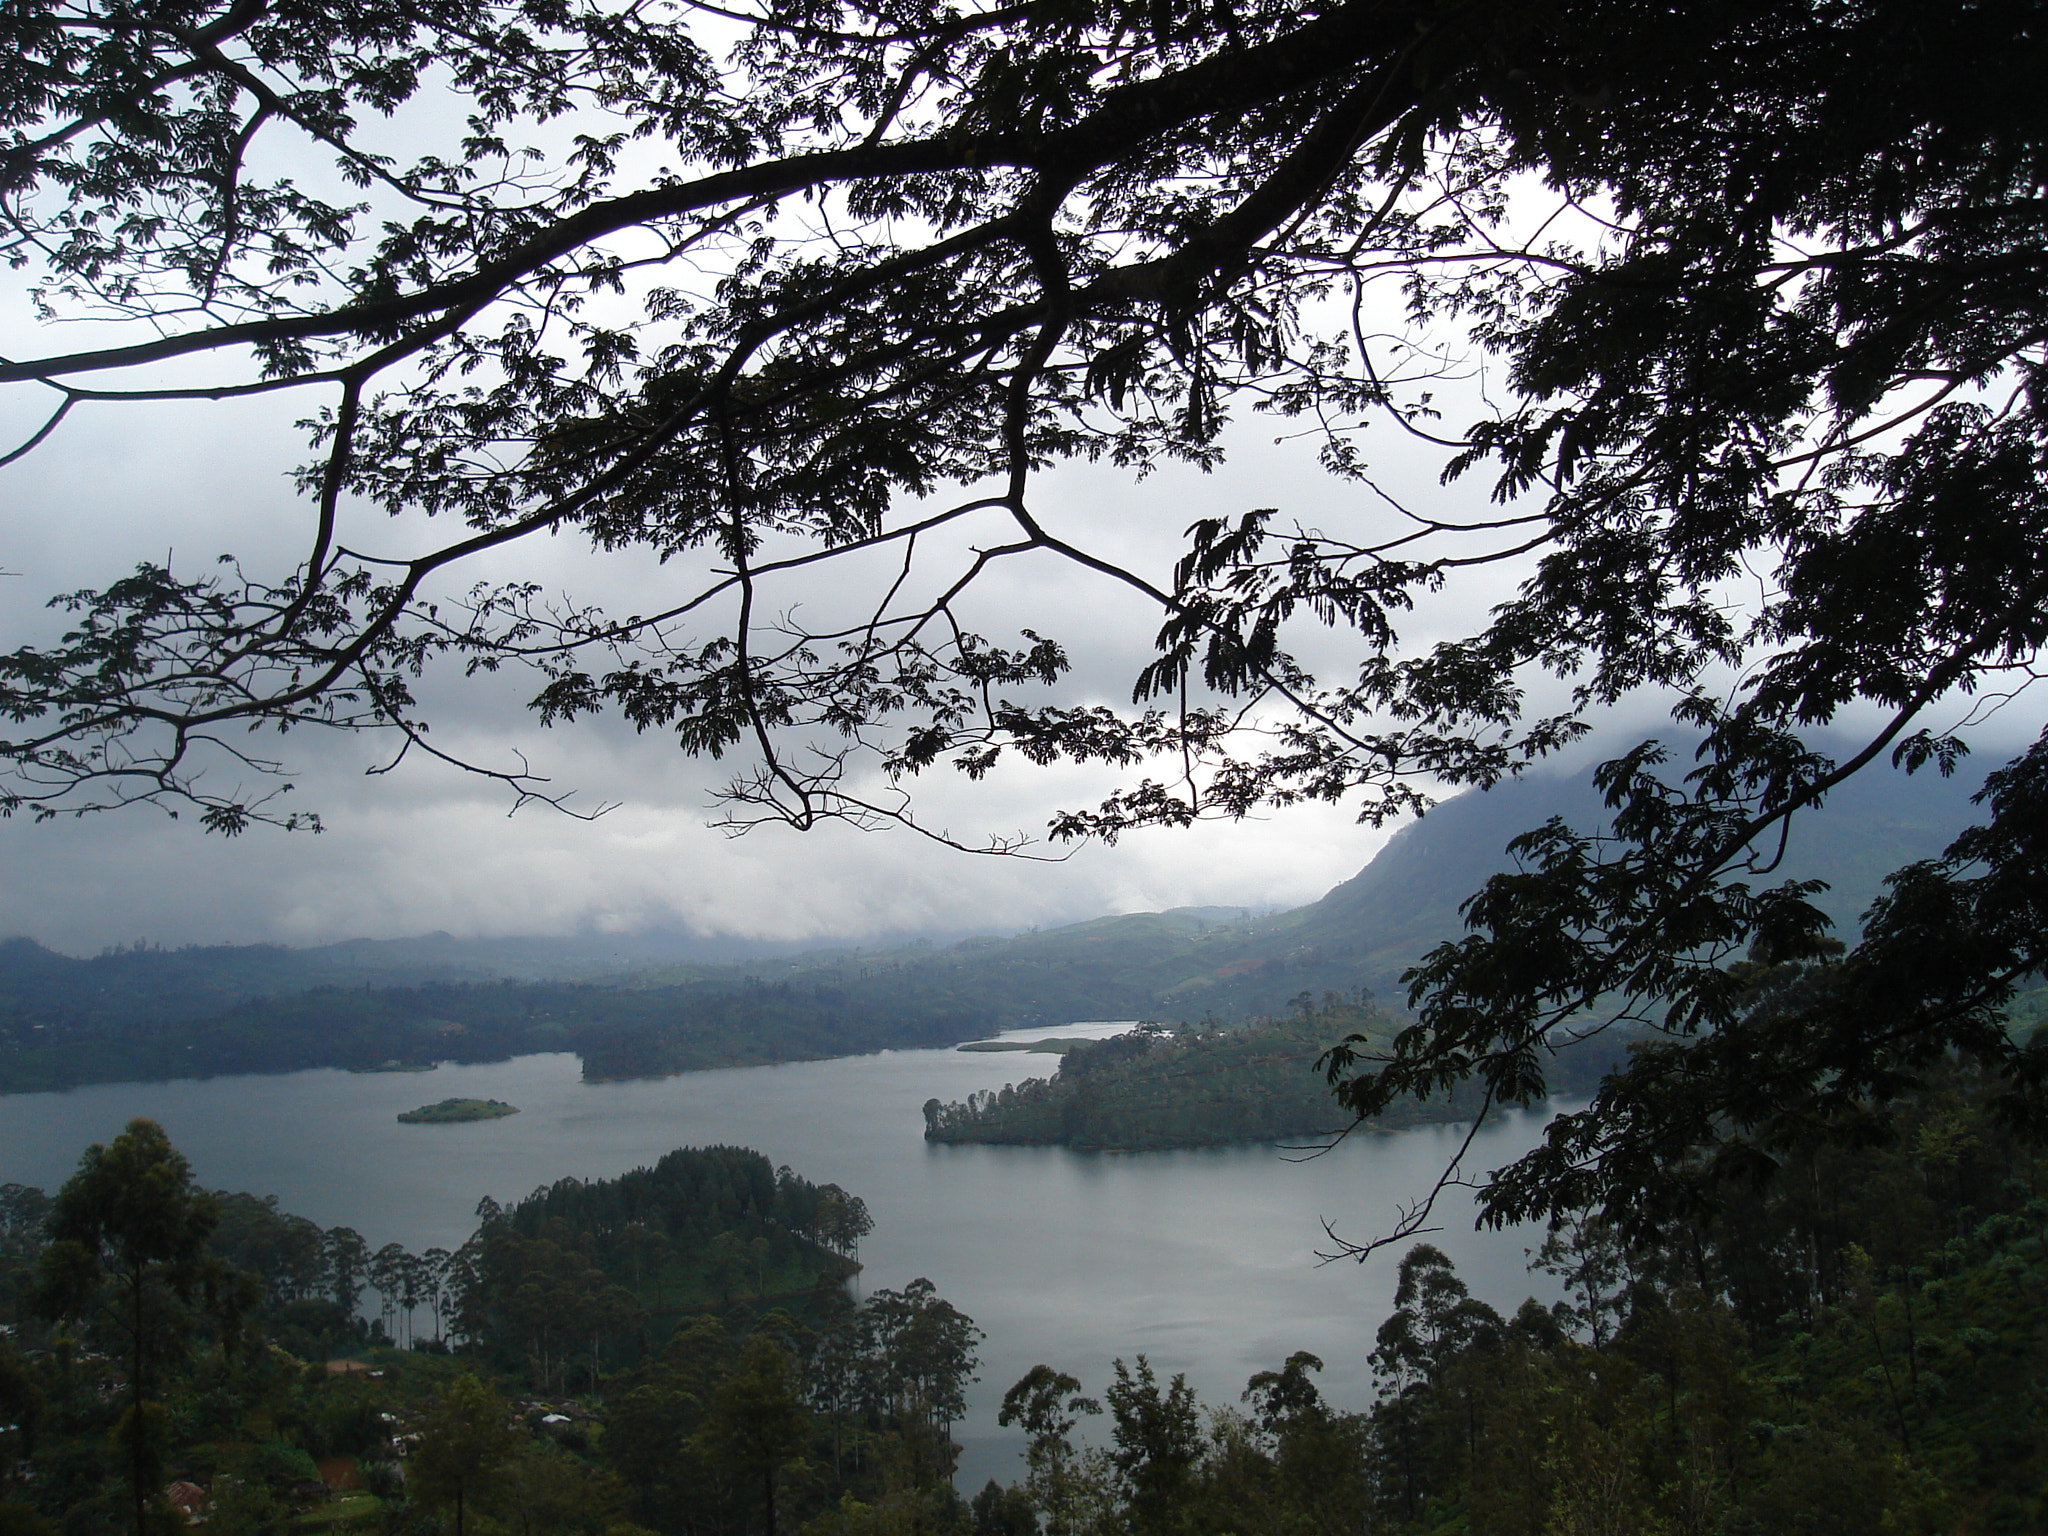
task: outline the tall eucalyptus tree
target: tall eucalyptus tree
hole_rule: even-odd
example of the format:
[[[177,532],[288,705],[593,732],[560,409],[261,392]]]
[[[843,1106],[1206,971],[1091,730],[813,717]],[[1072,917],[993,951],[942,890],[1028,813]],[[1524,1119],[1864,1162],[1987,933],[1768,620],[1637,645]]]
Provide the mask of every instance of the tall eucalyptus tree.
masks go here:
[[[125,1373],[126,1404],[114,1436],[123,1459],[136,1536],[152,1528],[165,1411],[158,1397],[163,1365],[187,1352],[200,1317],[210,1318],[230,1343],[242,1315],[254,1303],[253,1280],[232,1270],[208,1246],[219,1216],[215,1200],[193,1183],[189,1164],[154,1121],[136,1118],[110,1144],[88,1146],[76,1173],[61,1187],[50,1210],[33,1303],[45,1316],[77,1323],[113,1347]]]

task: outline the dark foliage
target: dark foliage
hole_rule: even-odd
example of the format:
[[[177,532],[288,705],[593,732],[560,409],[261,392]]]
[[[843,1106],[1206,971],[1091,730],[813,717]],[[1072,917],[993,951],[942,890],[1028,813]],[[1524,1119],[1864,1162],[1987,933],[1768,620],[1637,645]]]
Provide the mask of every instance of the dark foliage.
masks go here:
[[[1104,1041],[1079,1044],[1060,1058],[1055,1075],[975,1093],[962,1103],[925,1105],[926,1138],[933,1141],[1068,1146],[1082,1150],[1137,1150],[1326,1135],[1340,1128],[1345,1120],[1315,1068],[1321,1054],[1351,1030],[1370,1028],[1384,1039],[1392,1025],[1373,1010],[1332,1002],[1289,1019],[1261,1021],[1238,1029],[1146,1025]]]
[[[374,728],[429,754],[415,679],[428,666],[536,668],[534,710],[551,723],[608,710],[699,755],[746,754],[727,790],[734,822],[920,824],[905,789],[942,765],[979,778],[1001,760],[1177,767],[1051,818],[1054,837],[1100,836],[1322,798],[1377,820],[1416,809],[1432,785],[1488,784],[1575,739],[1607,705],[1658,691],[1700,751],[1686,770],[1646,746],[1607,765],[1608,827],[1542,827],[1414,980],[1419,1022],[1350,1094],[1358,1111],[1477,1078],[1488,1103],[1528,1102],[1557,1024],[1620,1013],[1669,1034],[1667,1047],[1483,1197],[1492,1216],[1656,1197],[1643,1176],[1734,1127],[1771,1162],[1854,1093],[1875,1110],[1954,1049],[1998,1073],[2015,1115],[2038,1122],[2042,1055],[1996,1027],[2009,987],[2048,962],[2035,882],[2044,775],[2036,752],[1998,776],[1981,834],[1901,876],[1880,924],[1829,985],[1755,1016],[1729,960],[1811,961],[1825,926],[1812,889],[1776,876],[1779,846],[1804,813],[1886,756],[1944,773],[1964,754],[1950,699],[2008,696],[2048,639],[2048,545],[2043,545],[2044,37],[2039,0],[1650,4],[1629,0],[1029,6],[628,10],[602,4],[334,8],[42,0],[8,9],[0,237],[44,317],[109,321],[92,342],[0,364],[35,405],[15,453],[35,452],[85,402],[296,392],[311,433],[302,557],[261,571],[155,564],[57,601],[66,628],[0,656],[8,809],[39,815],[142,800],[193,807],[217,831],[308,819],[265,791],[253,726]],[[1060,460],[1212,465],[1247,409],[1304,426],[1355,491],[1196,523],[1171,570],[1121,566],[1100,529],[1057,530],[1040,517],[1037,472]],[[989,572],[1032,559],[1125,594],[1160,626],[1135,680],[1100,677],[1045,624],[991,638],[972,603]],[[666,561],[675,583],[654,613],[590,612],[529,580],[472,588],[464,569],[556,533]],[[1396,507],[1373,479],[1380,433],[1439,445],[1446,479],[1491,485]],[[1471,634],[1443,636],[1409,611],[1470,568],[1494,563],[1520,584]],[[354,536],[362,506],[441,518],[425,549]],[[447,139],[387,146],[374,125],[432,91]],[[332,158],[331,188],[275,175],[278,137]],[[1800,733],[1874,715],[1857,748],[1820,753]],[[483,766],[521,796],[564,797],[514,760]],[[1483,361],[1487,396],[1453,406],[1442,377]],[[1553,714],[1528,709],[1532,673],[1569,680]]]
[[[1441,1250],[1418,1244],[1399,1262],[1393,1311],[1379,1327],[1372,1355],[1380,1398],[1367,1412],[1346,1412],[1324,1402],[1313,1379],[1322,1362],[1304,1352],[1248,1382],[1245,1415],[1203,1416],[1183,1381],[1161,1382],[1145,1360],[1115,1369],[1106,1451],[1073,1444],[1075,1425],[1103,1405],[1079,1397],[1080,1382],[1040,1365],[1010,1392],[1004,1416],[1032,1434],[1025,1494],[1047,1528],[1388,1536],[1470,1531],[1495,1536],[1573,1536],[1656,1531],[1682,1536],[1776,1536],[1788,1532],[2017,1533],[2040,1528],[2048,1436],[2036,1385],[2048,1353],[2048,1169],[1989,1113],[1996,1091],[1980,1072],[1950,1065],[1902,1103],[1885,1139],[1854,1154],[1823,1144],[1799,1155],[1767,1196],[1736,1195],[1634,1248],[1597,1217],[1562,1222],[1532,1259],[1561,1285],[1565,1299],[1504,1314],[1471,1293]],[[990,1524],[1004,1511],[985,1495]]]
[[[833,1186],[816,1186],[748,1149],[713,1147],[672,1151],[654,1165],[605,1181],[564,1180],[537,1190],[506,1212],[487,1205],[481,1227],[452,1263],[458,1277],[452,1310],[466,1339],[548,1382],[564,1386],[576,1372],[595,1390],[608,1363],[635,1365],[687,1315],[780,1303],[808,1311],[824,1305],[857,1266],[849,1256],[866,1213],[858,1200]]]
[[[1001,1418],[1027,1436],[1026,1478],[963,1502],[951,1489],[951,1426],[964,1406],[980,1333],[925,1281],[808,1308],[698,1307],[633,1365],[608,1357],[601,1372],[483,1340],[446,1352],[351,1346],[345,1372],[285,1352],[298,1308],[335,1306],[321,1295],[279,1301],[312,1252],[300,1220],[248,1195],[220,1196],[210,1242],[273,1275],[239,1351],[195,1310],[171,1311],[148,1391],[159,1404],[161,1475],[203,1493],[219,1529],[451,1530],[456,1520],[552,1536],[600,1536],[623,1519],[664,1536],[1078,1536],[1116,1530],[1203,1536],[1414,1536],[1462,1529],[1506,1536],[1657,1530],[1692,1536],[1891,1530],[1917,1536],[2038,1530],[2048,1446],[2037,1386],[2048,1361],[2048,1168],[1993,1113],[1999,1087],[1980,1070],[1949,1062],[1900,1103],[1881,1134],[1856,1152],[1817,1140],[1761,1195],[1733,1191],[1633,1247],[1593,1215],[1560,1223],[1532,1258],[1563,1296],[1505,1314],[1471,1293],[1441,1251],[1412,1248],[1372,1352],[1380,1400],[1349,1410],[1323,1399],[1306,1352],[1250,1377],[1239,1411],[1212,1413],[1142,1356],[1118,1363],[1099,1400],[1053,1367],[1037,1366],[1005,1394]],[[0,1505],[11,1532],[107,1534],[133,1523],[120,1490],[120,1361],[26,1317],[19,1341],[0,1341]],[[705,1149],[609,1184],[548,1186],[512,1214],[487,1210],[478,1243],[549,1244],[571,1257],[631,1218],[684,1230],[835,1198],[736,1149]],[[615,1283],[603,1266],[553,1272],[562,1322]],[[31,1259],[48,1252],[39,1228],[22,1241]]]

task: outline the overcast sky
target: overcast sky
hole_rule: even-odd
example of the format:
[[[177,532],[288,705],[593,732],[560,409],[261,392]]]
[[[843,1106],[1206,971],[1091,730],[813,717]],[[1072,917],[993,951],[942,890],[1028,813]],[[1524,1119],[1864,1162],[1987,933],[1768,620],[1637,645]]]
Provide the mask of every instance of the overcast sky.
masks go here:
[[[275,744],[298,786],[293,802],[321,812],[329,830],[317,836],[259,829],[231,842],[148,808],[51,822],[0,821],[0,936],[24,934],[74,954],[116,943],[320,942],[432,932],[492,936],[669,927],[753,937],[816,938],[1039,925],[1180,905],[1292,905],[1311,900],[1364,865],[1391,830],[1358,827],[1349,808],[1303,808],[1242,824],[1144,834],[1052,864],[964,855],[901,833],[764,829],[734,841],[713,828],[712,792],[733,767],[687,760],[662,736],[637,737],[613,721],[542,732],[522,707],[530,677],[464,682],[450,675],[426,685],[439,745],[509,768],[521,753],[580,805],[617,807],[590,823],[536,805],[510,817],[504,788],[425,761],[369,777],[386,749],[375,741],[300,733]],[[50,593],[109,582],[147,558],[190,575],[230,550],[264,576],[282,575],[300,552],[307,510],[284,476],[307,452],[293,421],[317,402],[304,396],[227,404],[81,408],[39,452],[0,473],[0,647],[48,636]],[[1061,469],[1042,480],[1034,505],[1051,525],[1166,582],[1182,531],[1193,518],[1271,506],[1309,526],[1352,531],[1390,516],[1370,490],[1322,474],[1311,441],[1275,445],[1271,419],[1250,417],[1231,432],[1232,462],[1214,475],[1171,469],[1142,482],[1103,467]],[[1157,619],[1118,589],[1049,559],[1005,566],[976,597],[975,627],[998,640],[1027,625],[1061,638],[1083,663],[1068,698],[1122,703]],[[1052,810],[1091,804],[1114,782],[1108,775],[1007,766],[976,786],[942,770],[920,786],[923,820],[966,837],[1041,832]],[[651,611],[684,587],[689,572],[636,555],[598,557],[567,536],[527,541],[461,580],[522,578],[627,611]],[[1485,478],[1439,488],[1440,451],[1389,430],[1371,440],[1373,470],[1387,490],[1442,513],[1486,515]],[[1472,628],[1513,586],[1511,569],[1472,572],[1410,626],[1415,644]],[[12,356],[80,344],[81,332],[33,335],[18,296],[0,299],[0,342]],[[358,548],[407,554],[433,533],[358,511],[347,538]],[[17,434],[46,403],[32,391],[0,392],[0,425]],[[1660,711],[1649,699],[1610,726],[1653,730]],[[838,594],[829,582],[796,596],[827,606]],[[1314,664],[1346,663],[1349,653],[1327,645]]]
[[[526,678],[427,681],[436,744],[505,768],[522,752],[579,806],[617,806],[594,823],[533,806],[510,818],[504,788],[425,762],[365,778],[385,749],[373,741],[297,734],[274,744],[297,786],[292,802],[319,811],[329,830],[317,836],[258,829],[230,842],[147,808],[48,823],[0,820],[0,935],[25,934],[72,953],[116,943],[317,942],[433,931],[489,936],[674,925],[753,937],[820,938],[925,929],[1010,928],[1181,905],[1291,905],[1311,900],[1364,865],[1391,830],[1357,827],[1348,808],[1310,807],[1242,824],[1143,834],[1051,864],[964,855],[901,833],[761,829],[735,842],[713,829],[713,792],[734,766],[690,761],[660,736],[638,737],[614,722],[541,732],[521,706],[534,684]],[[48,637],[50,593],[105,584],[147,559],[191,576],[231,551],[257,576],[278,577],[302,556],[308,511],[284,477],[308,452],[294,421],[330,399],[300,393],[219,404],[83,406],[33,456],[0,471],[0,633],[0,648]],[[1391,516],[1370,491],[1323,475],[1312,442],[1273,443],[1291,424],[1253,415],[1232,430],[1232,462],[1216,475],[1170,469],[1139,483],[1111,468],[1063,469],[1043,479],[1033,509],[1054,527],[1167,583],[1182,531],[1193,518],[1277,505],[1286,519],[1346,532]],[[1049,559],[1004,566],[976,596],[975,627],[998,641],[1029,625],[1063,640],[1081,663],[1067,700],[1123,703],[1158,619],[1120,590]],[[975,786],[944,770],[920,786],[922,819],[967,838],[1041,832],[1053,810],[1093,804],[1116,781],[1107,774],[1005,767]],[[597,557],[568,536],[527,541],[459,579],[533,579],[578,599],[646,613],[673,599],[689,573],[637,555]],[[1485,485],[1437,490],[1441,453],[1390,430],[1373,445],[1373,469],[1385,489],[1444,509],[1484,509]],[[0,354],[22,357],[117,339],[95,324],[37,328],[18,279],[0,276]],[[1504,572],[1482,572],[1419,621],[1416,641],[1467,628],[1510,589]],[[345,542],[383,554],[408,555],[442,531],[357,510]],[[381,131],[398,152],[452,131],[457,104],[426,92]],[[324,186],[329,155],[282,137],[264,140],[275,172]],[[0,390],[0,427],[16,442],[51,404],[42,390]],[[195,381],[235,365],[203,360],[121,375],[123,388]],[[828,583],[795,595],[817,605],[842,595]],[[1318,665],[1352,660],[1340,647],[1309,658]],[[978,537],[971,526],[954,543],[955,556]]]
[[[1051,864],[965,855],[898,832],[758,830],[736,841],[714,829],[713,791],[730,771],[608,721],[543,732],[522,707],[530,677],[462,681],[450,675],[427,686],[439,744],[508,767],[520,750],[579,806],[617,806],[592,823],[534,805],[511,817],[503,788],[425,761],[369,777],[386,749],[365,739],[299,733],[276,744],[298,786],[294,802],[319,810],[329,829],[318,836],[257,829],[231,842],[147,808],[51,822],[0,821],[0,936],[24,934],[72,954],[115,943],[323,942],[444,930],[462,937],[672,928],[755,937],[811,939],[1038,925],[1183,905],[1267,906],[1306,903],[1363,866],[1391,830],[1356,826],[1349,808],[1301,808],[1242,824],[1143,834]],[[305,402],[82,411],[40,453],[0,474],[0,644],[47,634],[49,593],[107,581],[147,558],[190,572],[230,549],[273,573],[287,567],[302,534],[304,509],[282,477],[304,450],[291,422]],[[1164,580],[1181,531],[1194,517],[1272,505],[1307,524],[1336,529],[1385,515],[1367,490],[1323,475],[1308,443],[1273,445],[1270,425],[1256,419],[1236,431],[1233,461],[1218,474],[1166,471],[1138,484],[1108,468],[1066,469],[1047,477],[1037,496],[1041,516]],[[1063,638],[1084,662],[1074,697],[1119,701],[1157,620],[1116,589],[1047,560],[1005,567],[979,596],[976,623],[996,638],[1029,624]],[[920,785],[924,821],[967,837],[1040,832],[1053,809],[1092,804],[1113,782],[1106,774],[1008,765],[978,785],[942,769]],[[530,541],[477,575],[527,577],[632,611],[649,611],[687,578],[640,556],[595,556],[569,538]],[[1433,454],[1392,433],[1379,440],[1375,469],[1395,493],[1466,514],[1485,503],[1482,483],[1440,490]],[[1510,590],[1511,573],[1492,569],[1454,587],[1411,631],[1418,642],[1473,624]],[[355,535],[371,547],[401,549],[421,532],[364,518]],[[1613,731],[1655,731],[1660,709],[1649,699],[1609,724]]]
[[[26,934],[75,954],[118,942],[315,942],[431,931],[494,936],[677,924],[705,932],[800,938],[1059,923],[1108,913],[1194,904],[1291,905],[1310,900],[1363,865],[1387,833],[1354,826],[1350,810],[1315,807],[1235,826],[1142,835],[1053,864],[963,855],[900,833],[757,831],[735,841],[713,829],[712,791],[731,767],[691,761],[660,736],[637,737],[614,722],[541,732],[521,708],[530,678],[430,685],[439,743],[503,764],[520,748],[580,805],[617,804],[593,824],[534,805],[510,818],[504,789],[426,762],[367,778],[383,747],[365,740],[300,733],[276,743],[298,786],[293,801],[320,810],[329,830],[317,836],[259,829],[231,842],[147,808],[52,822],[0,821],[0,934]],[[258,566],[291,558],[304,509],[281,477],[300,454],[296,403],[82,411],[38,454],[7,471],[0,525],[0,644],[48,633],[42,602],[51,592],[105,582],[147,558],[189,573],[230,549]],[[1168,471],[1137,485],[1113,470],[1066,470],[1047,479],[1039,501],[1050,518],[1164,577],[1179,533],[1194,516],[1276,504],[1312,523],[1346,522],[1367,494],[1323,477],[1304,443],[1280,448],[1248,428],[1232,465],[1215,475]],[[991,636],[1031,624],[1060,636],[1093,661],[1092,680],[1125,688],[1156,619],[1114,591],[1049,562],[1004,570],[979,601]],[[923,787],[926,820],[966,836],[1041,831],[1050,811],[1099,799],[1111,780],[1099,774],[1012,768],[974,786],[942,771]],[[533,541],[487,574],[535,576],[586,598],[642,609],[683,579],[638,557],[597,559],[569,539]],[[1426,487],[1434,467],[1410,455],[1390,468]],[[1459,598],[1468,615],[1501,594],[1497,583]],[[404,529],[366,530],[402,544]]]

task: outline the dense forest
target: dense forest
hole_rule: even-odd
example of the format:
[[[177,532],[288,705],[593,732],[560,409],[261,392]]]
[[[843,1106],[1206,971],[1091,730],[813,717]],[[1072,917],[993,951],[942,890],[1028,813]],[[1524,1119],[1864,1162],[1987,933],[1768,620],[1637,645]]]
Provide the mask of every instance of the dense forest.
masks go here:
[[[0,1188],[0,1525],[9,1536],[82,1536],[161,1527],[178,1505],[224,1536],[291,1531],[717,1536],[1508,1536],[2020,1533],[2042,1529],[2048,1464],[2048,1161],[1993,1114],[1982,1079],[1944,1068],[1855,1150],[1828,1146],[1792,1159],[1761,1189],[1729,1185],[1633,1248],[1594,1219],[1561,1222],[1531,1256],[1563,1300],[1502,1311],[1473,1296],[1438,1249],[1410,1248],[1372,1354],[1379,1394],[1371,1405],[1326,1403],[1304,1351],[1253,1374],[1239,1403],[1209,1407],[1140,1354],[1118,1362],[1096,1396],[1050,1361],[1007,1389],[1001,1419],[1028,1438],[1027,1473],[1016,1485],[955,1493],[951,1433],[974,1375],[978,1329],[920,1280],[851,1305],[838,1285],[869,1222],[857,1198],[732,1147],[680,1151],[618,1180],[556,1182],[506,1210],[488,1204],[459,1252],[414,1255],[280,1212],[274,1200],[197,1192],[160,1130],[138,1121],[59,1192]]]
[[[695,967],[609,982],[484,980],[318,986],[218,1003],[228,984],[253,986],[289,974],[284,951],[263,951],[246,970],[234,970],[211,951],[165,951],[74,962],[21,940],[0,945],[0,1093],[53,1090],[89,1083],[283,1071],[485,1062],[542,1051],[574,1051],[592,1081],[956,1044],[1016,1025],[1135,1015],[1155,998],[1154,961],[1169,975],[1209,933],[1222,943],[1231,931],[1191,918],[1153,927],[1121,918],[1101,933],[1094,924],[1030,939],[1021,952],[1001,942],[964,944],[948,952],[913,949],[882,955],[768,961],[712,972]]]
[[[632,1513],[665,1529],[739,1532],[777,1524],[774,1505],[811,1516],[843,1497],[901,1487],[923,1498],[951,1473],[950,1424],[959,1414],[979,1332],[922,1281],[851,1304],[842,1285],[871,1221],[857,1195],[811,1183],[743,1148],[684,1149],[613,1181],[561,1180],[507,1209],[485,1202],[474,1235],[454,1252],[369,1246],[349,1228],[325,1230],[263,1198],[193,1189],[183,1159],[150,1121],[135,1121],[111,1146],[93,1148],[58,1196],[13,1184],[0,1191],[0,1530],[12,1535],[176,1528],[172,1508],[225,1533],[318,1529],[438,1533],[447,1517],[476,1531],[630,1531]],[[780,1463],[809,1449],[834,1471],[783,1485]]]
[[[1334,1102],[1317,1062],[1334,1044],[1356,1035],[1367,1051],[1391,1039],[1397,1024],[1368,1001],[1329,995],[1318,1003],[1303,995],[1289,1014],[1233,1028],[1210,1023],[1172,1027],[1153,1022],[1107,1040],[1078,1043],[1062,1055],[1054,1075],[977,1092],[960,1102],[927,1101],[925,1139],[938,1142],[1068,1146],[1080,1150],[1150,1150],[1327,1135],[1347,1128],[1350,1120]],[[1611,1039],[1561,1050],[1552,1080],[1565,1093],[1592,1086],[1620,1049]],[[1407,1100],[1372,1122],[1379,1129],[1471,1118],[1475,1096],[1464,1092],[1432,1100]]]

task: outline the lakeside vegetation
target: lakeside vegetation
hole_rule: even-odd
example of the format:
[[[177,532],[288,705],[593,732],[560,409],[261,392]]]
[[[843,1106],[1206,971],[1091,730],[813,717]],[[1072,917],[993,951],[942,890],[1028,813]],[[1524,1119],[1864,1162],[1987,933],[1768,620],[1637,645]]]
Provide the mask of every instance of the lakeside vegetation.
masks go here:
[[[548,1050],[575,1052],[588,1080],[599,1081],[977,1042],[976,1049],[1017,1049],[991,1038],[1001,1029],[1093,1018],[1137,1017],[1158,999],[1159,988],[1212,949],[1227,959],[1244,936],[1229,925],[1169,915],[1077,925],[1072,930],[877,957],[835,957],[670,980],[655,971],[624,985],[577,982],[436,982],[404,986],[332,986],[241,1001],[200,1017],[179,1009],[159,1017],[142,1012],[146,988],[118,1006],[72,1007],[41,952],[29,956],[39,985],[8,992],[10,970],[35,946],[0,946],[0,1093],[46,1091],[94,1083],[341,1067],[357,1071],[416,1070],[444,1060],[473,1065]],[[1270,993],[1288,973],[1287,967],[1253,967]],[[98,973],[70,961],[69,984],[81,989]]]
[[[293,952],[275,949],[130,951],[84,960],[56,955],[22,939],[0,944],[0,1093],[46,1091],[88,1084],[339,1067],[357,1071],[417,1069],[437,1062],[484,1063],[535,1052],[574,1051],[592,1081],[986,1041],[1005,1029],[1062,1024],[1081,1018],[1197,1017],[1201,1008],[1166,996],[1183,981],[1222,967],[1242,996],[1277,1007],[1311,955],[1294,944],[1291,959],[1245,957],[1257,938],[1245,925],[1194,912],[1106,919],[1009,939],[969,940],[942,950],[916,944],[879,954],[822,953],[718,968],[675,966],[606,981],[438,980],[294,986]]]
[[[1124,1034],[1078,1045],[1060,1058],[1055,1075],[973,1093],[962,1102],[924,1104],[925,1138],[933,1142],[1068,1146],[1080,1150],[1147,1150],[1318,1135],[1340,1128],[1342,1117],[1313,1066],[1320,1053],[1347,1032],[1320,1010],[1315,1016],[1264,1021],[1238,1030],[1144,1024]],[[1349,1007],[1343,1012],[1362,1026],[1379,1022],[1379,1016]]]
[[[0,1189],[0,1528],[11,1536],[77,1536],[178,1526],[173,1506],[226,1536],[322,1529],[428,1536],[465,1508],[471,1532],[618,1533],[635,1513],[662,1528],[742,1532],[759,1517],[762,1414],[777,1424],[769,1469],[806,1450],[832,1460],[831,1478],[806,1480],[784,1503],[805,1515],[890,1483],[929,1487],[952,1467],[948,1436],[979,1333],[923,1281],[852,1304],[843,1289],[870,1221],[858,1196],[812,1183],[744,1148],[682,1149],[614,1181],[559,1181],[507,1209],[485,1202],[474,1234],[455,1251],[375,1248],[347,1227],[326,1230],[255,1195],[201,1192],[159,1127],[137,1120],[110,1146],[92,1148],[58,1196],[15,1184]]]
[[[396,1115],[397,1122],[411,1124],[461,1123],[501,1118],[519,1113],[517,1107],[503,1101],[460,1098],[449,1098]]]
[[[1334,1405],[1318,1392],[1316,1356],[1299,1350],[1251,1376],[1238,1403],[1210,1405],[1136,1353],[1090,1384],[1047,1361],[1007,1389],[1001,1418],[1029,1441],[1024,1476],[962,1497],[950,1484],[980,1330],[921,1280],[852,1305],[840,1284],[870,1223],[859,1200],[736,1147],[685,1149],[616,1180],[560,1180],[506,1209],[486,1202],[469,1242],[417,1256],[282,1212],[274,1199],[200,1193],[157,1128],[138,1121],[60,1192],[0,1189],[0,1531],[16,1536],[109,1536],[132,1527],[131,1488],[155,1529],[175,1493],[223,1536],[317,1530],[399,1536],[466,1530],[599,1536],[1544,1536],[1600,1531],[1699,1536],[2015,1533],[2043,1527],[2048,1450],[2035,1397],[2048,1363],[2048,1159],[2001,1120],[1984,1077],[1951,1064],[1876,1121],[1861,1148],[1822,1147],[1789,1159],[1762,1189],[1732,1183],[1631,1248],[1595,1219],[1563,1221],[1531,1257],[1566,1299],[1496,1310],[1427,1243],[1402,1257],[1391,1313],[1375,1322],[1375,1402]],[[153,1166],[152,1189],[196,1248],[149,1261],[136,1313],[112,1254],[126,1216],[105,1201]]]

